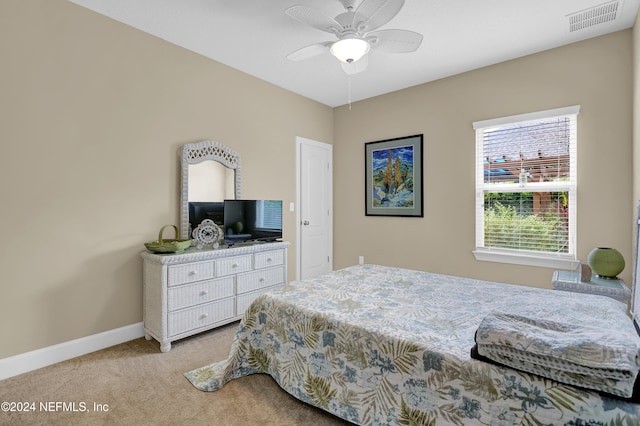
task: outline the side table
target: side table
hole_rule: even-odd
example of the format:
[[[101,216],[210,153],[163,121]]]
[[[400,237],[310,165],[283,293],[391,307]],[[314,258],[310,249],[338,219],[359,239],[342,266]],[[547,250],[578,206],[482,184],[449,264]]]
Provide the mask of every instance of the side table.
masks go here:
[[[570,291],[570,292],[594,294],[606,296],[627,304],[630,298],[631,292],[622,279],[614,278],[616,279],[601,278],[594,275],[589,282],[581,282],[579,272],[563,271],[554,271],[552,281],[552,288],[556,290]]]

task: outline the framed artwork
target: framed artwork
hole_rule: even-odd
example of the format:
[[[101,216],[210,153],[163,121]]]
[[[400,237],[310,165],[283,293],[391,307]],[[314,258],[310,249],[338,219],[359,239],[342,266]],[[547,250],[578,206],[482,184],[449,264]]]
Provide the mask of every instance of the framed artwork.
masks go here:
[[[423,134],[365,143],[365,215],[370,216],[386,216],[423,217]]]

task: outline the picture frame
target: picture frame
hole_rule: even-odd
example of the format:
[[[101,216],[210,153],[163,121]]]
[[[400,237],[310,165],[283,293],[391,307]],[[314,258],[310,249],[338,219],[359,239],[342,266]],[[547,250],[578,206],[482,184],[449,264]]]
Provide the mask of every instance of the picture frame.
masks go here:
[[[365,216],[375,216],[423,217],[423,134],[409,136],[365,143]]]

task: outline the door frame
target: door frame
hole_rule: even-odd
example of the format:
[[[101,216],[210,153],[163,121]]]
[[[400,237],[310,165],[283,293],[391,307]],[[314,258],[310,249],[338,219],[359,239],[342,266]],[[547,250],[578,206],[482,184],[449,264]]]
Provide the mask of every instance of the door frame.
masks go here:
[[[327,150],[329,154],[329,169],[327,186],[331,192],[328,197],[329,209],[330,212],[327,224],[329,259],[329,264],[330,270],[333,270],[333,145],[297,136],[295,141],[296,147],[296,235],[296,280],[299,280],[301,275],[301,260],[302,256],[301,245],[301,229],[302,225],[301,210],[301,201],[302,197],[301,190],[301,146],[304,145],[319,147]]]

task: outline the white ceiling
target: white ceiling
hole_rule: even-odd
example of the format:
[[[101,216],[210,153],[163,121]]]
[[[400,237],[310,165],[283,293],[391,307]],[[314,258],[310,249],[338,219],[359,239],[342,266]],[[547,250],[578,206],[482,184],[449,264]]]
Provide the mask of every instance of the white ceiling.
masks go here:
[[[338,62],[329,52],[302,62],[293,62],[286,59],[286,55],[299,48],[315,43],[333,40],[333,36],[305,25],[285,15],[284,10],[296,3],[319,10],[332,17],[345,11],[338,0],[71,0],[75,3],[271,83],[332,107],[338,106],[526,55],[632,27],[640,4],[640,0],[407,0],[404,7],[383,29],[394,28],[416,31],[424,35],[423,45],[414,53],[394,54],[370,51],[367,71],[348,77]],[[570,32],[569,15],[609,3],[618,3],[615,20],[591,25],[583,29]]]

